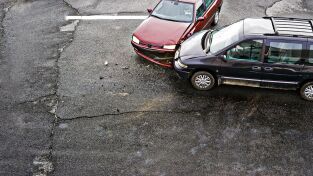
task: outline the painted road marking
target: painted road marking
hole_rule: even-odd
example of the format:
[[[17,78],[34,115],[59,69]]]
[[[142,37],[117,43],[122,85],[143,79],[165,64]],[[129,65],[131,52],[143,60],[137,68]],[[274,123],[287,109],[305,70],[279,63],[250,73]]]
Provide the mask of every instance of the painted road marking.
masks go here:
[[[147,18],[149,16],[114,16],[98,15],[93,15],[91,16],[67,16],[66,15],[65,20],[143,20]]]

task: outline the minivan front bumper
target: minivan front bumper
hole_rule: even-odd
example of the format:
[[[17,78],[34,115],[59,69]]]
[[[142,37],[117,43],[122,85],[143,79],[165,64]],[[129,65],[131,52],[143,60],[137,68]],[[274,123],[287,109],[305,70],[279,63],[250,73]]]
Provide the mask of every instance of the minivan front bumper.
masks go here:
[[[191,75],[191,71],[187,71],[187,70],[183,68],[179,65],[177,60],[176,60],[173,65],[174,65],[174,68],[176,72],[179,77],[180,78],[185,80],[189,80]]]

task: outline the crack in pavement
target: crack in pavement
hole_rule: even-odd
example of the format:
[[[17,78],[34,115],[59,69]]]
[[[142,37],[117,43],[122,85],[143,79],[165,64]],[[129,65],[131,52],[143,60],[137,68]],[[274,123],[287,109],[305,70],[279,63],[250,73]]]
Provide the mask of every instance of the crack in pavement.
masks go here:
[[[56,113],[58,106],[60,98],[58,92],[60,80],[60,75],[59,58],[60,60],[62,54],[67,47],[69,47],[75,38],[75,34],[76,28],[77,27],[79,23],[76,23],[75,27],[73,30],[69,31],[64,31],[60,30],[60,32],[68,32],[72,34],[72,35],[68,42],[61,44],[58,45],[58,47],[57,56],[53,58],[55,58],[55,65],[57,73],[56,79],[56,83],[53,89],[54,89],[54,93],[44,96],[38,98],[34,100],[23,102],[17,105],[21,105],[29,103],[33,103],[37,101],[39,101],[45,98],[49,98],[50,97],[55,100],[55,104],[52,105],[52,109],[48,112],[54,115],[54,117],[50,133],[48,137],[50,142],[48,149],[48,154],[45,156],[41,156],[36,158],[33,163],[34,167],[36,167],[38,171],[33,173],[35,174],[34,175],[42,176],[47,175],[53,173],[54,169],[53,164],[54,140],[54,139],[56,128],[59,123],[59,118]],[[73,10],[74,10],[76,15],[80,15],[79,14],[78,10],[73,7],[68,3],[64,0],[63,1],[63,3],[68,7]],[[72,24],[70,23],[66,25],[65,26]]]
[[[70,3],[65,0],[62,1],[66,4],[65,5],[72,9],[76,12],[76,15],[80,15],[79,10],[73,7]]]
[[[80,116],[72,118],[64,119],[66,118],[59,117],[60,122],[73,121],[73,120],[86,119],[90,119],[103,117],[108,116],[120,116],[130,114],[142,114],[146,113],[157,114],[191,114],[201,113],[201,111],[196,111],[193,110],[189,111],[128,111],[126,112],[110,113],[103,114],[91,116]]]
[[[17,103],[12,105],[13,106],[18,106],[26,104],[31,104],[32,102],[32,104],[37,102],[39,101],[43,101],[41,100],[49,98],[53,99],[54,97],[55,95],[56,97],[56,93],[52,93],[54,94],[50,94],[38,97],[34,99],[22,102]]]

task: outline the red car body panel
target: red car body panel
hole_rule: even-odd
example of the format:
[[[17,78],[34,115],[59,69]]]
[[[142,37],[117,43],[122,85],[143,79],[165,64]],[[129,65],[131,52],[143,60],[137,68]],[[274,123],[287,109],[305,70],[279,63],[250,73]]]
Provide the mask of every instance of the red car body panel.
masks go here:
[[[140,44],[135,43],[132,41],[131,43],[134,47],[137,54],[145,59],[162,66],[168,68],[172,68],[172,64],[165,62],[161,60],[156,60],[146,55],[139,50],[144,50],[153,53],[153,52],[162,53],[170,53],[174,54],[177,48],[173,50],[165,49],[162,47],[165,45],[178,45],[185,40],[194,33],[199,31],[205,28],[211,24],[213,20],[215,13],[222,7],[223,0],[215,0],[203,15],[204,19],[203,21],[197,21],[196,16],[196,6],[197,0],[179,0],[177,1],[190,3],[194,4],[194,17],[193,22],[188,23],[184,22],[178,22],[160,19],[150,16],[140,24],[134,32],[133,35],[140,40]]]
[[[137,50],[135,48],[135,51],[138,55],[147,60],[154,63],[166,68],[173,68],[173,66],[169,64],[163,63],[155,60],[143,54]]]
[[[200,31],[205,28],[212,23],[214,16],[215,13],[221,8],[223,1],[221,0],[215,0],[211,6],[209,8],[204,14],[203,17],[204,15],[204,20],[202,21],[200,21],[195,24],[194,25],[193,30],[190,31],[192,34],[196,32]]]
[[[190,24],[188,23],[184,23],[165,20],[160,19],[151,16],[142,23],[140,25],[134,33],[134,37],[135,36],[141,41],[156,45],[175,45],[179,43],[180,39]]]

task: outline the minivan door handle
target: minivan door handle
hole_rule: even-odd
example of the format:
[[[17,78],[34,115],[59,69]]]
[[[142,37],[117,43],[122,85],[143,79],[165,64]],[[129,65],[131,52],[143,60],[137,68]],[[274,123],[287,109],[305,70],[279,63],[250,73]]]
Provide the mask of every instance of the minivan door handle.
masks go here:
[[[271,67],[265,67],[264,70],[268,72],[272,72],[273,70],[273,68]]]
[[[257,66],[253,66],[252,69],[252,70],[257,71],[261,71],[261,67]]]

